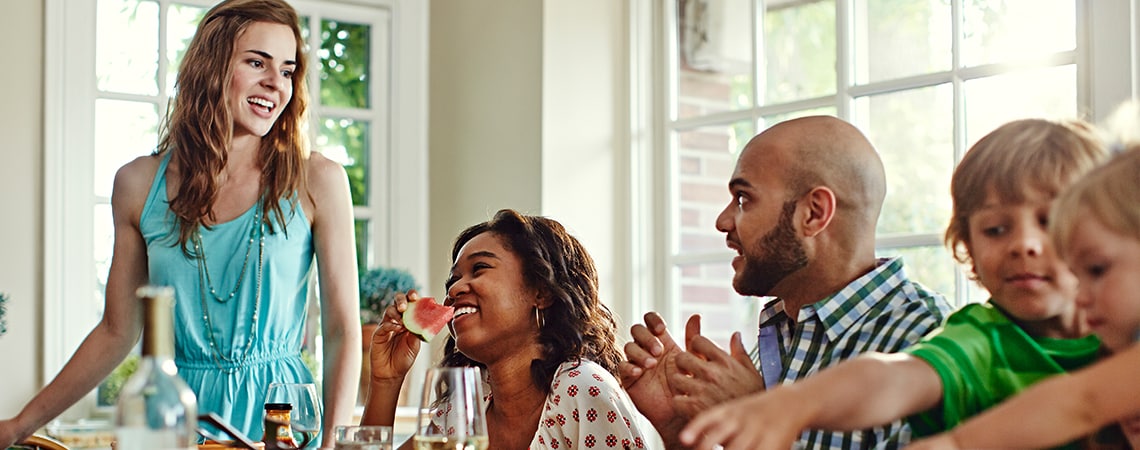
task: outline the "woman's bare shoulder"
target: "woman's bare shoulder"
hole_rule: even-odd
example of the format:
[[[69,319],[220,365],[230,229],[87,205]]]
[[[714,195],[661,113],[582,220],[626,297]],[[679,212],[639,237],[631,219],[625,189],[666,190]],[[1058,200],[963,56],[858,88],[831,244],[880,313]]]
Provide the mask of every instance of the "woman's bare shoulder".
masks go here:
[[[125,182],[132,183],[143,181],[149,186],[153,180],[161,163],[161,156],[153,154],[140,156],[125,164],[119,168],[116,174],[116,185],[120,180]]]
[[[306,163],[307,191],[308,195],[302,196],[304,208],[312,221],[316,221],[318,217],[322,217],[329,213],[336,215],[335,211],[344,209],[351,212],[351,196],[349,192],[347,174],[343,166],[339,163],[328,158],[317,152],[312,152]],[[346,199],[340,202],[336,199]]]
[[[341,164],[326,157],[322,154],[318,152],[312,152],[308,160],[307,169],[307,176],[309,188],[314,195],[319,196],[334,193],[347,185],[347,175],[345,169]]]
[[[161,163],[161,157],[153,154],[138,157],[119,168],[115,176],[112,196],[113,202],[127,206],[137,205],[140,209],[148,193]]]

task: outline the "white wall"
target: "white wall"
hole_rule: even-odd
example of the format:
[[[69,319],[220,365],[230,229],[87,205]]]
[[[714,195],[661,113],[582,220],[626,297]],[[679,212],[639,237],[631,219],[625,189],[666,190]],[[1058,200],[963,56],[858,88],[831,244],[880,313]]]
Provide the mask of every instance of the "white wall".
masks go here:
[[[0,72],[0,84],[3,88],[3,105],[0,109],[0,134],[3,140],[0,167],[0,291],[9,295],[6,320],[9,332],[0,337],[0,354],[6,365],[0,378],[0,417],[7,417],[17,413],[27,398],[38,389],[40,382],[40,360],[42,313],[42,228],[43,92],[43,3],[38,1],[20,1],[20,7],[6,7],[0,18],[0,52],[10,64]]]
[[[429,105],[429,161],[430,193],[429,280],[422,284],[427,292],[443,297],[442,287],[449,269],[450,249],[455,236],[467,226],[487,220],[499,209],[512,208],[531,214],[538,214],[541,208],[542,52],[542,3],[531,0],[432,0],[430,8]]]
[[[548,0],[543,11],[542,170],[542,214],[557,219],[582,241],[593,257],[599,269],[601,298],[619,315],[623,335],[634,318],[623,302],[629,292],[628,247],[622,232],[629,210],[624,188],[629,161],[628,142],[628,89],[624,80],[628,79],[627,26],[625,3],[611,0]]]
[[[1140,22],[1140,0],[1097,0],[1088,2],[1090,23],[1088,36],[1090,49],[1086,65],[1089,75],[1088,92],[1084,92],[1089,106],[1088,114],[1092,120],[1102,121],[1108,117],[1122,101],[1136,97],[1140,91],[1140,36],[1137,32]],[[1131,14],[1121,12],[1131,10]]]
[[[557,219],[585,244],[600,269],[602,298],[619,312],[626,329],[632,319],[615,301],[624,292],[623,241],[615,239],[626,218],[627,204],[615,201],[615,190],[623,187],[628,123],[626,86],[625,3],[608,0],[479,0],[432,0],[430,15],[430,108],[429,133],[431,192],[430,279],[425,285],[427,291],[441,296],[453,239],[465,227],[488,219],[499,208],[512,208]]]

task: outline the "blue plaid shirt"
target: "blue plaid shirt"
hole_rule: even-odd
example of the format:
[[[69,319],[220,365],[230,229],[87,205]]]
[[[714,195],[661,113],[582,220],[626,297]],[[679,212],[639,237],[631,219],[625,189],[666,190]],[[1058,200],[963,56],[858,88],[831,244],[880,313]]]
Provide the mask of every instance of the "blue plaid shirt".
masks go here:
[[[827,367],[866,352],[897,352],[917,342],[925,335],[940,325],[953,309],[942,296],[906,278],[901,258],[879,259],[876,268],[852,282],[836,293],[820,301],[802,308],[795,323],[790,321],[784,310],[784,302],[771,298],[759,315],[760,338],[752,354],[753,360],[767,379],[779,383],[790,383],[807,377]],[[910,440],[910,429],[900,420],[883,427],[846,433],[806,430],[795,445],[800,449],[828,449],[899,448]],[[766,336],[777,344],[775,349],[760,343]]]

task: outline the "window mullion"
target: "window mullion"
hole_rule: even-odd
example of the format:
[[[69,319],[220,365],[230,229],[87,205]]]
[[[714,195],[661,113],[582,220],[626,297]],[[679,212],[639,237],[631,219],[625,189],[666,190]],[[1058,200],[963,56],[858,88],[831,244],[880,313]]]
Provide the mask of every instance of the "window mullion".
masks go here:
[[[951,0],[951,30],[952,34],[951,45],[952,72],[953,106],[953,128],[952,135],[955,166],[959,162],[967,149],[964,89],[964,80],[961,75],[961,51],[962,47],[964,7],[963,0]],[[965,270],[958,270],[954,276],[955,295],[950,301],[955,305],[964,305],[968,298],[968,286],[971,281],[967,279]]]
[[[676,275],[671,260],[677,251],[676,236],[676,214],[677,182],[673,170],[678,152],[676,134],[678,130],[670,123],[677,119],[680,93],[680,15],[679,2],[665,1],[663,19],[662,72],[666,74],[660,108],[665,123],[658,148],[665,150],[654,152],[652,159],[654,173],[662,175],[654,179],[658,188],[652,191],[658,193],[654,205],[659,207],[658,216],[662,218],[654,226],[658,232],[654,253],[658,261],[654,278],[659,281],[654,287],[660,299],[657,304],[647,305],[657,311],[670,323],[676,323],[680,298],[674,287]]]
[[[835,21],[836,53],[836,108],[838,117],[851,121],[853,96],[850,90],[854,83],[853,68],[853,38],[854,26],[852,16],[854,10],[851,0],[836,0],[836,17]]]
[[[847,91],[849,98],[855,98],[911,90],[934,86],[952,81],[955,76],[955,72],[950,71],[931,73],[911,76],[905,78],[893,79],[854,86],[849,87]]]
[[[752,110],[751,119],[753,124],[758,124],[762,116],[759,110],[765,102],[762,96],[764,84],[764,75],[761,62],[765,54],[765,27],[764,23],[765,5],[764,0],[755,0],[751,2],[753,14],[751,18],[753,31],[752,36],[753,54],[751,71],[752,77]]]
[[[167,88],[168,54],[168,42],[167,38],[169,25],[168,22],[170,4],[166,1],[159,1],[159,15],[157,32],[158,46],[158,55],[156,77],[157,77],[158,99],[160,116],[165,110],[169,99],[165,96],[169,92]]]
[[[91,326],[76,315],[67,313],[68,302],[90,297],[95,281],[92,265],[92,168],[96,81],[94,64],[97,8],[95,2],[67,2],[63,0],[48,0],[45,6],[47,37],[45,45],[44,242],[44,323],[42,373],[41,385],[52,379],[68,360]]]
[[[386,35],[390,33],[391,28],[390,15],[381,15],[371,20],[369,67],[370,80],[371,110],[369,125],[371,130],[372,141],[368,145],[371,157],[369,171],[371,175],[367,181],[370,185],[369,208],[374,213],[374,218],[371,222],[373,241],[369,243],[376,261],[390,266],[395,262],[393,256],[400,253],[399,249],[393,252],[393,247],[399,245],[396,232],[397,222],[390,212],[397,199],[393,187],[394,175],[404,170],[396,161],[392,143],[392,133],[388,111],[381,106],[390,104],[389,88],[393,77],[391,64],[381,64],[391,60]]]

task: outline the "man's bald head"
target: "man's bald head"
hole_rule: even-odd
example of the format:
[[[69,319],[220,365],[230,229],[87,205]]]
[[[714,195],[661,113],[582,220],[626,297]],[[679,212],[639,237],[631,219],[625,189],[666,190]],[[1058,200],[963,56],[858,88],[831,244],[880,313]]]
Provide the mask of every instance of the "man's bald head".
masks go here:
[[[771,161],[784,166],[782,178],[791,195],[802,195],[814,187],[825,186],[835,192],[840,213],[874,229],[885,197],[885,176],[883,166],[877,152],[867,138],[853,125],[832,116],[810,116],[790,120],[776,124],[755,137],[746,145],[741,157],[756,161]]]

